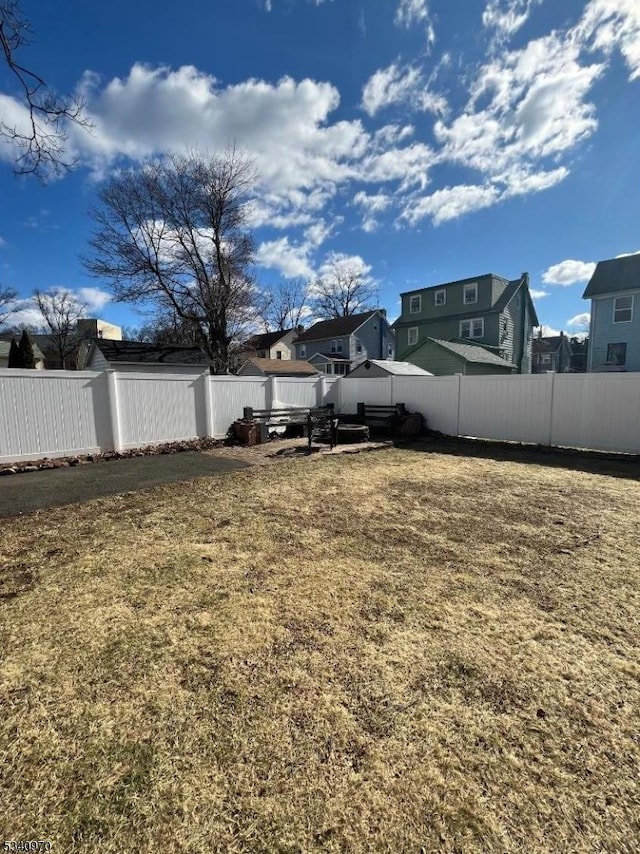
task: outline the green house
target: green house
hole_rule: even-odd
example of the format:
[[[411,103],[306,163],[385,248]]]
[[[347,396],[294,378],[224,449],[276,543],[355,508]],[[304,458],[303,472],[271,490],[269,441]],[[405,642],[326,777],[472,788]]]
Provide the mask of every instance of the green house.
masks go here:
[[[490,273],[483,275],[402,293],[402,313],[395,322],[397,359],[411,362],[437,375],[457,373],[530,373],[533,330],[539,323],[529,289],[529,278],[526,272],[513,281]],[[458,348],[446,347],[447,344],[458,344]]]

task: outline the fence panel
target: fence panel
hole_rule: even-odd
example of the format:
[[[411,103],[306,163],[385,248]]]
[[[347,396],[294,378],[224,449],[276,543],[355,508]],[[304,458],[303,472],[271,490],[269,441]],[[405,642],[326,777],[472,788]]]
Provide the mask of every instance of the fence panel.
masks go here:
[[[210,435],[219,439],[225,437],[231,424],[243,416],[243,410],[245,406],[250,406],[256,409],[264,409],[267,404],[267,379],[258,377],[208,376],[211,405],[211,430]]]
[[[204,381],[202,377],[181,374],[133,373],[117,373],[117,389],[121,444],[124,449],[143,445],[185,439],[192,439],[205,434],[206,428],[204,417]]]
[[[0,463],[95,452],[112,446],[112,441],[107,379],[105,373],[8,369],[0,371]]]
[[[576,375],[555,375],[554,404],[551,443],[555,445],[613,451],[640,453],[640,373],[580,374]]]
[[[322,380],[320,377],[300,378],[295,378],[277,377],[276,396],[277,401],[293,406],[310,407],[315,407],[318,402],[318,387]]]
[[[457,435],[459,376],[430,377],[426,376],[402,377],[396,375],[393,379],[393,403],[404,403],[410,411],[421,412],[426,419],[428,428],[450,435]]]
[[[357,413],[357,402],[363,402],[371,404],[386,405],[393,403],[391,399],[392,390],[389,378],[353,378],[345,377],[340,380],[341,409],[343,413],[353,414]]]
[[[551,383],[546,375],[519,375],[515,376],[494,376],[462,377],[461,382],[459,430],[460,435],[489,439],[506,440],[545,444],[549,442],[550,429]]]

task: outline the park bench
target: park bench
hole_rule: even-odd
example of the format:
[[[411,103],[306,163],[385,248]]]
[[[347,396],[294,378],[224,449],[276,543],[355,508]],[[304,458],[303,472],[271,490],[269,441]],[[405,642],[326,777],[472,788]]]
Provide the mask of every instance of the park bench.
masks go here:
[[[357,403],[357,413],[360,423],[365,424],[373,432],[384,432],[390,435],[394,435],[398,427],[410,414],[407,410],[404,403],[398,403],[391,405],[376,405],[361,403]]]
[[[266,441],[269,436],[269,428],[287,427],[291,425],[300,425],[308,439],[308,447],[311,448],[312,441],[324,440],[329,442],[332,449],[336,443],[337,433],[337,419],[335,415],[333,404],[328,404],[323,407],[309,407],[261,409],[255,409],[251,407],[244,407],[243,414],[243,421],[257,421],[260,426],[261,434],[261,441]]]

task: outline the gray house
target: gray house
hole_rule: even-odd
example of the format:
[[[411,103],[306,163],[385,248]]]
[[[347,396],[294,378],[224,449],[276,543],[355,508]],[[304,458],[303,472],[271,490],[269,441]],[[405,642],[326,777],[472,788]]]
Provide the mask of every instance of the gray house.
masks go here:
[[[382,308],[367,312],[318,322],[299,335],[294,342],[297,359],[305,359],[324,373],[330,375],[345,375],[354,367],[368,359],[395,359],[395,334],[387,320],[386,313]]]
[[[499,359],[499,363],[486,358],[484,363],[474,361],[469,364],[486,364],[488,373],[510,371],[530,374],[533,327],[539,324],[529,289],[529,276],[524,272],[518,279],[508,280],[491,273],[403,293],[401,314],[394,324],[399,359],[413,362],[436,374],[443,374],[444,362],[440,367],[434,366],[426,359],[427,353],[440,355],[442,342],[450,342],[483,348]],[[481,367],[475,372],[483,372]]]
[[[591,300],[591,308],[587,372],[618,371],[640,371],[640,254],[599,261],[582,297]]]
[[[571,343],[566,335],[562,331],[559,336],[539,336],[533,340],[532,355],[532,373],[539,373],[550,372],[566,373],[571,371],[571,362],[573,353]]]

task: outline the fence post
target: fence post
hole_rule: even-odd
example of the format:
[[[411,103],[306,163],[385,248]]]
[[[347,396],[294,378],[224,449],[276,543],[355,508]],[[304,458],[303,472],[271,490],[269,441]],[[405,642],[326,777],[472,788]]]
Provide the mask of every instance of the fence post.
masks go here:
[[[278,400],[277,395],[278,394],[277,377],[275,376],[270,376],[267,381],[266,392],[266,409],[272,409],[274,401]]]
[[[550,388],[548,393],[549,397],[549,406],[548,437],[547,445],[552,446],[553,430],[553,413],[555,389],[555,372],[550,372],[547,374],[548,378],[548,384]]]
[[[204,399],[205,427],[204,438],[208,438],[212,436],[212,426],[213,422],[212,413],[212,384],[209,373],[205,373],[203,376],[204,390]]]
[[[460,436],[460,421],[461,403],[462,381],[462,373],[456,374],[457,378],[457,405],[456,428],[456,436]]]
[[[389,395],[390,399],[389,401],[389,405],[393,405],[395,403],[394,396],[394,379],[393,375],[388,376],[389,382]]]
[[[116,452],[120,452],[122,448],[121,439],[121,431],[118,392],[117,374],[115,370],[108,370],[107,375],[108,401],[110,416],[113,450]]]
[[[327,389],[326,378],[324,374],[320,374],[316,381],[316,405],[319,407],[323,407],[325,403],[325,399],[327,394]]]

